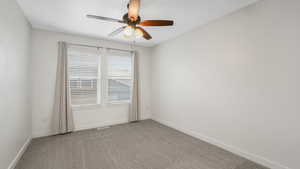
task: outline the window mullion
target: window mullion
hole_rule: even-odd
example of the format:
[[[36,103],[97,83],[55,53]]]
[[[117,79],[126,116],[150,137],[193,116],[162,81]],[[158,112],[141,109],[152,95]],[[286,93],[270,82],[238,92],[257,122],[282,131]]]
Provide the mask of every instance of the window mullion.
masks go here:
[[[101,104],[102,100],[102,93],[101,89],[102,83],[101,84],[102,78],[102,74],[101,76],[102,69],[101,71],[102,67],[102,59],[101,52],[99,52],[98,66],[98,70],[97,79],[96,78],[97,82],[97,104]]]
[[[132,96],[133,93],[132,90],[133,92],[134,80],[137,75],[134,73],[136,72],[135,67],[136,69],[135,64],[137,60],[136,59],[135,52],[130,53],[132,54],[131,57],[131,71],[132,69],[131,73],[131,77],[132,81],[131,82],[132,84],[130,90],[131,92],[130,97],[130,101],[132,101],[133,94]]]
[[[108,89],[107,91],[108,86],[107,81],[107,50],[105,47],[102,52],[101,63],[102,70],[101,73],[102,81],[101,79],[102,85],[101,91],[102,95],[101,95],[103,102],[101,103],[106,104],[107,102],[107,98],[108,92],[107,94]]]

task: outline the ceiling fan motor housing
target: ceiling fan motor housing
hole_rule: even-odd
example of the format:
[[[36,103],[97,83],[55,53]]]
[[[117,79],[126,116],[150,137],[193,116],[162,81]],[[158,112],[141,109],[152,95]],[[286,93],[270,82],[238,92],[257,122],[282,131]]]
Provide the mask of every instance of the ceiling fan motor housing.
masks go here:
[[[126,13],[123,17],[124,22],[128,24],[128,25],[135,26],[141,22],[141,19],[139,15],[137,19],[137,20],[134,21],[130,20],[129,16],[128,18],[128,13]]]

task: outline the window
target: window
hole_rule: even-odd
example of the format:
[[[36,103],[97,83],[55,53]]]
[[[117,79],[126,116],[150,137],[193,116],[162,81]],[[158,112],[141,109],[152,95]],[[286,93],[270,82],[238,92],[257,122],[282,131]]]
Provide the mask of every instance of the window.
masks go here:
[[[108,96],[107,98],[109,102],[122,101],[129,101],[131,96],[132,80],[132,57],[126,53],[116,52],[107,52],[107,66],[108,92]]]
[[[131,99],[132,77],[132,54],[129,52],[124,52],[112,50],[97,50],[96,48],[82,47],[72,47],[74,46],[68,48],[69,64],[68,62],[69,76],[69,82],[71,93],[71,101],[72,105],[89,105],[110,103],[121,102],[127,102]]]
[[[101,59],[100,52],[97,50],[82,47],[80,48],[72,47],[68,49],[69,63],[68,64],[69,71],[69,75],[71,95],[71,101],[72,105],[98,104],[101,103]]]

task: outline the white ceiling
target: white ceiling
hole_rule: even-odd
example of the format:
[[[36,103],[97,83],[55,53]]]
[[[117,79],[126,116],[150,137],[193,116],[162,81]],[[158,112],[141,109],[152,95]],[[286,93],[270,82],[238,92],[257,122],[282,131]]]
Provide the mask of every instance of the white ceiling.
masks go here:
[[[17,0],[20,6],[23,10],[26,16],[33,26],[35,28],[43,29],[53,31],[77,34],[100,38],[109,39],[106,35],[123,25],[118,23],[104,22],[99,20],[89,19],[84,16],[90,14],[111,17],[119,19],[127,12],[126,6],[129,0]],[[141,7],[140,16],[144,19],[171,19],[175,21],[175,26],[171,27],[148,27],[144,28],[153,36],[153,39],[149,41],[142,39],[136,40],[139,45],[151,46],[175,37],[194,28],[239,9],[257,1],[258,0],[141,0]],[[118,36],[111,39],[123,41],[129,41],[121,36]]]

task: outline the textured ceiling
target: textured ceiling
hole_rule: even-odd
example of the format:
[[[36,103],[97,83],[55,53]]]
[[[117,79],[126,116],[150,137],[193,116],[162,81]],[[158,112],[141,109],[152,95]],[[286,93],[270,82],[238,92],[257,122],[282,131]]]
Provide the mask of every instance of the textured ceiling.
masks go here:
[[[85,18],[86,14],[91,14],[117,18],[121,18],[127,11],[126,6],[129,0],[17,0],[20,6],[33,27],[46,30],[76,34],[90,36],[98,38],[111,39],[128,42],[130,41],[121,36],[110,38],[106,36],[114,30],[122,26],[123,24],[106,22]],[[146,46],[152,46],[160,43],[164,41],[175,37],[194,28],[207,23],[212,20],[223,16],[229,13],[244,7],[257,1],[258,0],[141,0],[141,9],[140,16],[144,19],[170,19],[175,20],[175,26],[171,27],[148,27],[144,28],[153,36],[153,40],[148,41],[141,39],[136,40],[138,44]]]

